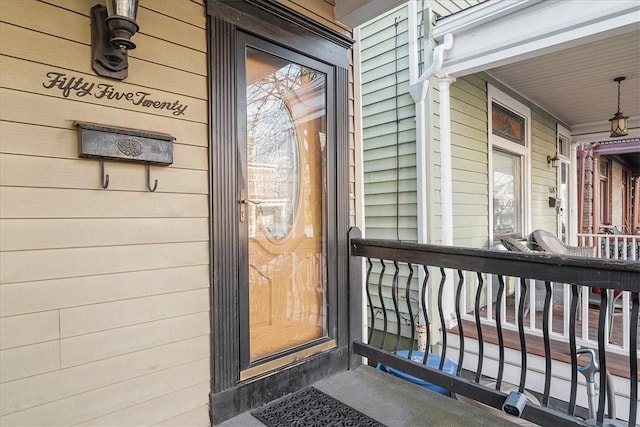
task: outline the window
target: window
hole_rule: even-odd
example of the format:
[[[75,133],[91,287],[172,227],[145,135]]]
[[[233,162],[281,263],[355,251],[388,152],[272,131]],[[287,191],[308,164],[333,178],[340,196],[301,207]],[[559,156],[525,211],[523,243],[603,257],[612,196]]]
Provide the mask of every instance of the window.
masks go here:
[[[490,157],[490,219],[493,241],[497,242],[503,236],[508,235],[520,237],[526,234],[529,228],[528,200],[529,190],[528,180],[530,117],[530,109],[489,85],[488,90],[489,95]]]
[[[509,235],[522,233],[522,200],[521,157],[498,149],[494,149],[493,154],[493,229],[494,235]]]
[[[492,133],[520,145],[524,146],[526,145],[525,134],[525,118],[520,116],[516,113],[502,106],[496,102],[492,102]]]
[[[556,211],[558,217],[557,224],[557,232],[564,243],[571,244],[570,238],[574,233],[574,228],[570,216],[570,202],[572,197],[572,193],[575,188],[570,181],[571,174],[570,143],[570,131],[563,126],[557,123],[557,143],[556,152],[559,157],[559,165],[557,179],[557,197],[561,200],[561,205]]]

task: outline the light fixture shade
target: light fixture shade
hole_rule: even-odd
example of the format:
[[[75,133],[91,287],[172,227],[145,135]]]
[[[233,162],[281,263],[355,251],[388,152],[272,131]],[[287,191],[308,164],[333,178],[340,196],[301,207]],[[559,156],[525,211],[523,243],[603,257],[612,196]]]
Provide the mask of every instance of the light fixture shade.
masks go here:
[[[628,135],[627,130],[627,121],[628,117],[623,115],[620,110],[620,90],[621,82],[627,78],[622,76],[613,79],[613,81],[617,83],[617,111],[614,115],[614,117],[609,120],[611,124],[611,130],[610,137],[620,137]]]
[[[619,111],[615,113],[613,118],[609,119],[611,126],[611,130],[610,137],[620,137],[628,135],[627,128],[627,121],[628,117],[624,115]]]
[[[554,168],[558,168],[560,163],[560,160],[557,154],[556,153],[553,157],[549,156],[547,156],[547,160],[548,164],[549,165]]]
[[[136,17],[139,0],[106,0],[107,14],[108,14],[107,23],[112,33],[110,41],[114,46],[129,50],[137,48],[135,43],[131,41],[131,37],[140,29],[136,21]]]
[[[134,21],[136,20],[137,9],[139,1],[137,0],[106,0],[106,5],[107,9],[108,17],[116,17],[114,16],[125,17]]]

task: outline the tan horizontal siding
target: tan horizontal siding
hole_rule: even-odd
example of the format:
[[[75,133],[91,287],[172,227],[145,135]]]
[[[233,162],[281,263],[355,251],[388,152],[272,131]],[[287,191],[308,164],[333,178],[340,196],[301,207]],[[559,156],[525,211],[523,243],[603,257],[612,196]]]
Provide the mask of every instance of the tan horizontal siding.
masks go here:
[[[51,158],[78,159],[78,137],[76,129],[63,129],[36,125],[11,122],[3,122],[0,132],[0,153],[15,154]],[[187,145],[181,143],[173,143],[173,161],[172,168],[208,171],[207,147]],[[28,139],[24,135],[29,135]]]
[[[161,243],[173,243],[195,241],[207,241],[209,237],[207,232],[208,222],[207,218],[85,218],[80,220],[76,219],[0,219],[0,227],[3,231],[4,236],[0,241],[0,251],[17,251],[47,249],[57,249]]]
[[[193,0],[180,2],[173,0],[142,0],[140,3],[140,7],[152,10],[184,22],[190,25],[196,26],[202,29],[206,29],[206,19],[205,14],[202,13],[202,0]],[[59,2],[66,2],[66,0],[56,0]]]
[[[144,188],[137,187],[138,192],[130,191],[104,191],[98,186],[99,190],[51,189],[41,188],[0,187],[0,218],[92,218],[115,217],[119,218],[138,217],[208,217],[208,195],[157,193],[143,192]]]
[[[2,334],[0,334],[0,350],[60,339],[59,320],[59,313],[56,311],[48,311],[46,312],[30,314],[5,318],[0,318],[0,330],[2,330]]]
[[[70,425],[79,423],[159,397],[178,390],[202,383],[202,378],[208,376],[209,366],[209,357],[203,357],[201,359],[115,383],[78,394],[29,408],[30,409],[9,414],[4,417],[3,424],[8,425]],[[69,380],[75,380],[78,375],[71,375]]]
[[[335,20],[334,9],[332,5],[326,1],[310,0],[276,0],[280,3],[314,20],[319,23],[347,36],[351,36],[351,30]]]
[[[147,270],[151,269],[204,264],[208,263],[208,242],[177,243],[121,246],[26,251],[4,252],[0,264],[0,283],[6,283],[74,277],[121,272]],[[37,270],[31,267],[38,265]]]
[[[141,30],[133,37],[138,49],[129,52],[129,75],[123,82],[99,77],[91,70],[90,9],[95,4],[83,0],[11,0],[0,2],[0,140],[0,395],[0,425],[55,425],[127,423],[150,424],[177,418],[207,405],[209,388],[209,160],[205,12],[204,3],[186,0],[142,0],[138,15]],[[156,193],[147,192],[145,165],[106,160],[105,173],[109,175],[109,189],[101,189],[100,162],[78,157],[77,120],[174,135],[174,162],[170,167],[150,166],[150,180],[159,180]],[[95,95],[106,86],[122,93],[144,92],[152,100],[187,105],[183,115]],[[83,96],[46,87],[57,73],[93,85],[93,93]],[[207,424],[209,414],[197,411],[193,424]]]
[[[92,74],[90,61],[91,51],[90,46],[65,39],[7,24],[0,24],[0,30],[3,35],[3,46],[2,50],[4,55],[36,62],[65,70]],[[130,75],[126,78],[126,83],[138,85],[145,88],[154,88],[159,76],[172,82],[170,86],[165,89],[169,91],[206,100],[207,87],[206,76],[194,74],[183,70],[167,67],[159,63],[144,61],[131,57],[129,61]],[[108,80],[102,82],[118,82]],[[5,3],[0,1],[0,5]]]
[[[68,102],[90,103],[100,105],[107,105],[111,108],[117,108],[122,111],[135,111],[150,115],[154,115],[206,123],[207,115],[206,101],[157,90],[147,92],[149,99],[172,104],[176,102],[187,106],[183,115],[176,117],[173,111],[166,109],[149,108],[142,105],[135,105],[131,102],[124,99],[118,100],[105,97],[97,98],[100,90],[99,86],[94,87],[94,96],[90,95],[79,97],[71,95],[65,97],[62,91],[57,88],[50,89],[44,86],[49,83],[52,77],[48,76],[52,68],[48,65],[35,64],[29,61],[4,56],[0,60],[0,86],[6,87],[25,92],[63,99]],[[123,82],[119,82],[113,85],[115,89],[120,92],[135,93],[140,92],[140,87]],[[98,80],[90,74],[73,73],[73,76],[81,77],[89,82],[93,82],[97,85]],[[70,75],[59,70],[55,72]],[[33,85],[40,80],[41,84]]]
[[[60,369],[60,342],[56,340],[2,350],[0,350],[0,363],[3,368],[0,372],[0,383],[2,383],[53,371]]]
[[[112,357],[187,339],[208,335],[210,330],[208,323],[209,312],[201,312],[181,316],[104,331],[61,339],[61,361],[63,366],[73,366]]]
[[[135,377],[140,370],[147,370],[158,371],[182,364],[185,361],[193,361],[208,356],[208,338],[204,336],[195,338],[181,341],[95,362],[58,370],[52,372],[7,383],[0,385],[3,391],[2,408],[2,413],[11,413],[92,390]],[[36,392],[27,392],[27,390],[39,390]]]
[[[80,190],[101,189],[100,163],[96,161],[88,161],[84,159],[76,159],[72,160],[4,154],[0,154],[0,178],[5,186],[20,187],[44,187],[65,188]],[[159,182],[157,191],[162,193],[201,194],[208,194],[208,171],[160,167],[151,166],[150,175],[153,184],[156,178]],[[146,168],[138,164],[131,163],[105,162],[105,173],[110,175],[109,190],[138,191],[145,191],[147,187],[146,178]]]
[[[7,5],[0,9],[2,21],[50,35],[90,46],[90,23],[89,14],[92,4],[87,4],[86,16],[55,6],[31,0],[1,2]],[[206,55],[204,50],[200,51],[145,34],[144,27],[141,26],[141,31],[134,36],[134,41],[138,47],[129,54],[130,57],[201,75],[206,77]],[[191,26],[174,19],[170,28],[176,28],[175,32]],[[200,39],[206,44],[205,32],[201,31]],[[63,19],[64,25],[55,19],[51,19],[54,15]],[[165,29],[164,33],[166,37],[171,38],[170,34]],[[166,52],[171,52],[170,56]]]
[[[100,105],[72,100],[2,88],[0,92],[0,120],[69,129],[75,129],[74,123],[78,121],[83,122],[96,122],[105,124],[116,123],[121,127],[155,131],[169,134],[175,137],[177,143],[203,146],[207,147],[207,123],[199,123],[186,120],[178,120],[158,115],[132,111],[121,111],[105,105]],[[41,80],[33,85],[42,85]],[[174,123],[180,122],[179,127]]]
[[[208,394],[210,387],[209,380],[196,385],[185,388],[115,412],[110,414],[81,423],[80,426],[107,426],[130,425],[161,425],[164,421],[173,426],[207,426],[208,410],[207,405],[194,405],[194,402],[199,402],[201,394]],[[175,413],[180,413],[176,417]],[[204,413],[201,408],[205,409]]]
[[[200,405],[200,406],[176,416],[155,424],[152,426],[165,427],[185,426],[198,427],[207,427],[210,425],[208,421],[209,413],[209,409],[208,405]]]
[[[60,311],[60,333],[62,338],[91,333],[168,318],[177,317],[196,312],[207,311],[209,306],[208,289],[198,289],[189,291],[131,299],[64,309]]]
[[[169,294],[188,290],[208,287],[209,275],[209,265],[198,265],[101,275],[8,284],[0,286],[0,317],[42,312],[49,316],[45,310],[54,310],[71,307],[76,307],[155,295]],[[58,338],[59,330],[55,335],[46,336],[42,339]],[[55,323],[59,323],[57,313]],[[8,318],[0,321],[12,321]]]

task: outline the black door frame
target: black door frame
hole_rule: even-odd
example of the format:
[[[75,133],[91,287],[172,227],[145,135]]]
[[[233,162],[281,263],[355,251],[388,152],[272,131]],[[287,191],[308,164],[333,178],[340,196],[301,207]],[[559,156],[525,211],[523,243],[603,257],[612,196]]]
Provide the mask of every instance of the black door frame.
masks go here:
[[[334,171],[336,153],[335,134],[335,83],[333,67],[293,51],[242,31],[238,30],[236,37],[237,42],[236,57],[236,77],[237,87],[236,100],[242,100],[237,104],[236,116],[239,122],[237,131],[239,175],[237,181],[241,188],[248,188],[246,181],[247,166],[246,161],[246,129],[242,122],[246,120],[246,87],[242,82],[246,81],[245,59],[244,53],[247,46],[324,73],[327,96],[326,104],[327,162],[326,167],[327,171]],[[333,245],[327,243],[333,240],[327,237],[336,235],[336,218],[331,216],[324,221],[324,236],[326,243],[326,274],[327,308],[327,336],[304,345],[263,358],[253,363],[250,359],[249,338],[249,320],[248,263],[247,248],[240,247],[239,266],[239,305],[240,337],[240,352],[241,370],[253,367],[316,344],[335,339],[337,334],[336,321],[336,306],[337,282],[336,259]],[[335,212],[336,181],[325,176],[326,202],[325,212]],[[239,242],[248,241],[248,227],[246,222],[241,225],[239,233]]]
[[[348,111],[349,65],[349,49],[353,40],[322,26],[302,15],[271,0],[207,0],[209,91],[209,100],[211,193],[210,197],[211,267],[211,382],[210,407],[212,424],[217,424],[237,414],[297,390],[320,379],[348,368],[350,360],[349,343],[348,234],[349,212],[349,115]],[[238,173],[238,151],[236,85],[236,45],[238,31],[243,31],[325,63],[333,69],[335,84],[334,93],[328,96],[335,98],[335,113],[332,139],[335,144],[333,170],[327,170],[327,179],[331,181],[335,172],[335,191],[328,203],[333,204],[335,215],[329,211],[328,222],[335,224],[327,238],[327,257],[334,266],[335,294],[329,296],[335,307],[335,335],[336,347],[270,373],[243,381],[239,377],[241,332],[239,322],[239,258],[238,199],[239,189],[236,180]]]

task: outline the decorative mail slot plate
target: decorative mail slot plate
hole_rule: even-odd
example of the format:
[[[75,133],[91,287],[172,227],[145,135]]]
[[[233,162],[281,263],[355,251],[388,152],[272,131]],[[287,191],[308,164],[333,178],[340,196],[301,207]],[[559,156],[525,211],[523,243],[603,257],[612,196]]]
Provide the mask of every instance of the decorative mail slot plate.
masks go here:
[[[79,134],[79,156],[84,157],[155,164],[160,165],[169,165],[173,163],[173,143],[174,137],[168,134],[108,126],[91,123],[76,122]]]

